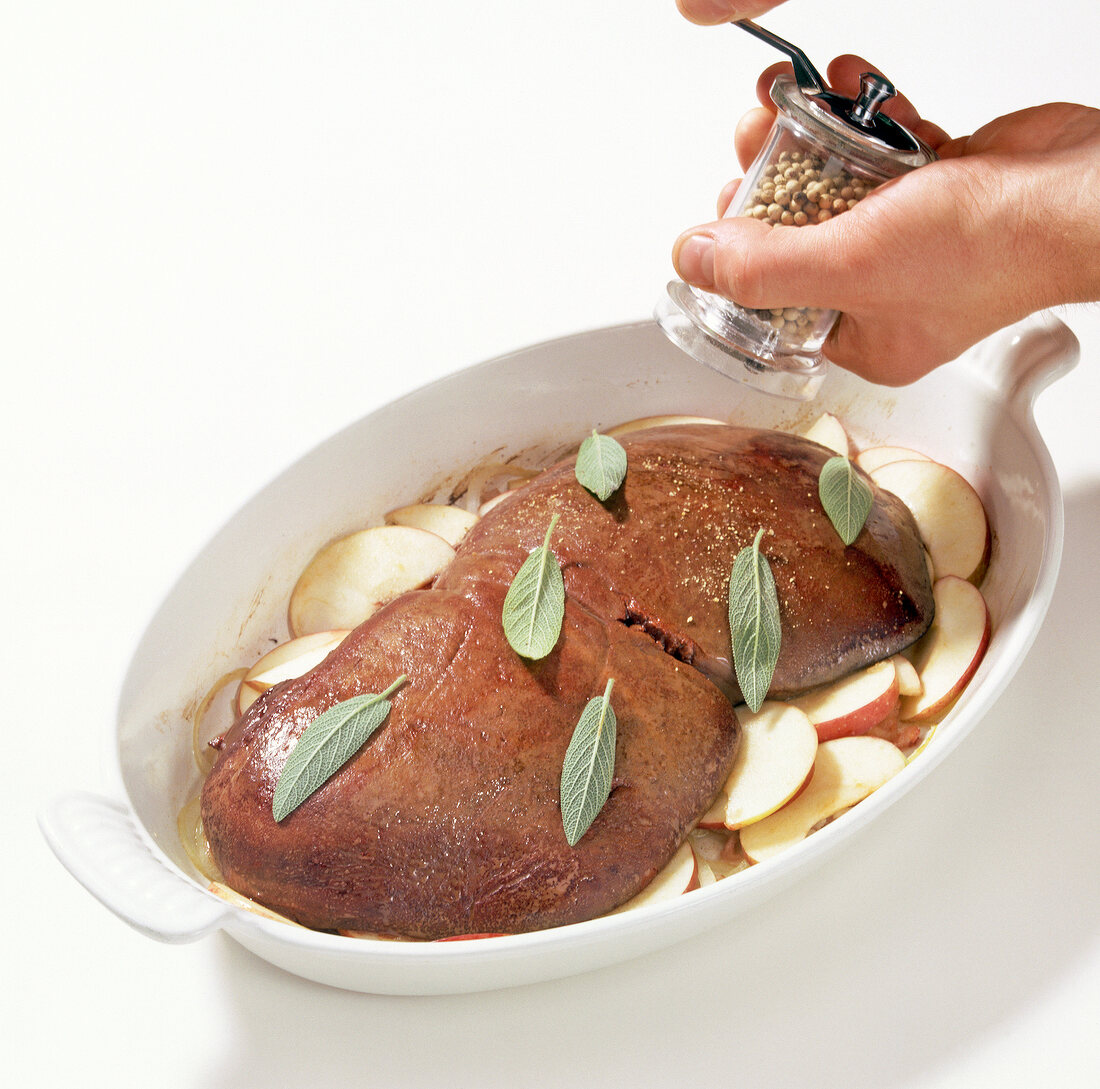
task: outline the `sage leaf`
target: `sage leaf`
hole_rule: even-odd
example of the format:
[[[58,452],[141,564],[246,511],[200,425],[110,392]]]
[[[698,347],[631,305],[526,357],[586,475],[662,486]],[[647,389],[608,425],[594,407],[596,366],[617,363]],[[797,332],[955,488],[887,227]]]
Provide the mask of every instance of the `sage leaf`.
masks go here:
[[[504,633],[509,643],[518,654],[529,659],[541,659],[551,652],[559,637],[564,616],[565,591],[561,570],[549,546],[550,538],[559,516],[553,515],[543,545],[531,552],[514,577],[504,600],[502,615]]]
[[[602,501],[606,501],[624,482],[627,470],[627,454],[621,444],[611,436],[598,434],[594,429],[592,434],[581,444],[575,465],[575,475],[580,484]]]
[[[761,527],[752,545],[742,549],[735,559],[729,583],[729,618],[735,674],[743,697],[753,712],[758,711],[766,696],[779,655],[781,636],[779,608],[774,578],[768,561],[760,552],[760,542],[765,531]]]
[[[614,678],[608,680],[604,695],[589,700],[582,712],[575,728],[563,762],[560,791],[560,803],[563,826],[568,843],[572,847],[581,839],[603,807],[610,793],[614,769],[617,726],[616,716],[609,702]]]
[[[366,693],[337,703],[319,716],[306,728],[290,753],[279,776],[273,796],[272,811],[275,821],[282,821],[334,775],[351,759],[364,743],[384,722],[391,708],[388,697],[408,679],[403,674],[381,694]]]
[[[839,455],[826,461],[819,474],[819,496],[823,507],[838,534],[846,545],[851,545],[859,535],[871,510],[873,498],[870,486],[856,471],[851,461],[846,457]]]

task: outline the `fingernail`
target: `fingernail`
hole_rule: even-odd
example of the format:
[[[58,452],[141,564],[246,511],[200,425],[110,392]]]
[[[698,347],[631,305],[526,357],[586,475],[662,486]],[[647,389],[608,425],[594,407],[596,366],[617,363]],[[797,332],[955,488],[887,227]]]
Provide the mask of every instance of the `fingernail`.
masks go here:
[[[688,283],[701,288],[708,289],[714,286],[715,245],[714,240],[704,235],[691,235],[681,242],[674,256],[674,264],[681,277]]]

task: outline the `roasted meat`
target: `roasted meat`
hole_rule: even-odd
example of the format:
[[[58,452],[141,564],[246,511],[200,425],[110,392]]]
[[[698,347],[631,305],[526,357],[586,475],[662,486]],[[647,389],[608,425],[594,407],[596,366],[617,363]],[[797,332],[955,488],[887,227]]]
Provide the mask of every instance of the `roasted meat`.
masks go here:
[[[629,470],[623,488],[603,503],[577,484],[571,460],[550,468],[500,503],[474,528],[434,587],[405,594],[370,617],[312,672],[269,689],[230,730],[202,794],[202,820],[216,861],[232,887],[310,927],[429,939],[465,933],[528,931],[586,919],[612,910],[643,888],[673,853],[726,780],[739,740],[725,593],[734,558],[762,525],[781,604],[783,645],[772,691],[786,696],[902,650],[932,621],[932,596],[920,538],[909,512],[892,495],[876,490],[873,511],[856,543],[845,548],[817,501],[817,474],[830,451],[787,434],[731,427],[696,426],[639,432],[625,439]],[[281,823],[270,813],[274,788],[288,753],[307,725],[329,707],[362,692],[380,692],[402,673],[407,675],[385,724],[347,765]],[[565,841],[558,799],[563,757],[584,704],[603,692],[608,677],[616,680],[612,702],[619,724],[614,782],[608,801],[575,848]],[[568,601],[561,635],[551,655],[533,663],[518,656],[504,638],[500,619],[504,595],[521,562],[543,539],[553,514],[560,518],[550,545],[563,570]]]

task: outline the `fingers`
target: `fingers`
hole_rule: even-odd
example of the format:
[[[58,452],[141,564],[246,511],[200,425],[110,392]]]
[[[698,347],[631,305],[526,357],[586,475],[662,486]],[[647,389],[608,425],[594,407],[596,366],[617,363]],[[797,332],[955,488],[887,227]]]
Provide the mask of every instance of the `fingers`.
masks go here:
[[[717,213],[719,218],[725,217],[740,184],[743,179],[733,179],[724,186],[719,196],[717,204]]]
[[[885,113],[912,132],[935,150],[949,139],[948,134],[939,126],[924,120],[908,98],[899,93],[883,107]],[[828,66],[826,78],[831,90],[850,98],[858,97],[860,90],[860,77],[867,72],[884,73],[864,58],[853,54],[846,54],[834,58]],[[793,70],[789,62],[777,62],[763,71],[757,81],[756,92],[758,100],[774,114],[775,108],[770,96],[770,91],[776,77],[782,74],[793,76]]]
[[[956,158],[965,154],[971,137],[969,135],[946,140],[934,148],[936,149],[939,159],[947,159]]]
[[[746,113],[737,124],[734,136],[734,146],[736,155],[742,169],[746,171],[756,157],[764,143],[775,119],[774,111],[770,111],[762,107],[757,107]]]
[[[842,313],[825,344],[823,354],[833,363],[874,384],[897,387],[910,384],[952,360],[1003,324],[997,320],[972,324],[964,320],[953,322],[943,320],[943,313],[932,306],[859,316]]]
[[[938,153],[940,148],[950,141],[950,135],[939,126],[929,121],[922,120],[917,124],[912,126],[910,131],[931,148]]]
[[[756,85],[756,92],[757,98],[761,105],[767,109],[774,115],[777,110],[770,94],[773,83],[778,76],[785,75],[793,78],[793,67],[788,60],[775,63],[764,69],[758,78]]]
[[[913,104],[904,94],[899,94],[883,106],[883,112],[908,129],[935,150],[950,138],[941,127],[923,119]],[[828,80],[833,90],[850,98],[856,98],[860,91],[860,77],[867,72],[873,72],[885,76],[883,72],[864,58],[850,53],[836,57],[828,66]]]
[[[835,237],[828,237],[825,223],[808,233],[795,228],[773,227],[748,217],[735,217],[692,228],[679,236],[673,249],[673,263],[682,279],[693,286],[718,293],[750,308],[796,305],[838,309],[844,297],[844,264],[836,259]]]
[[[846,314],[841,314],[824,347],[823,354],[833,363],[869,381],[886,386],[901,386],[914,382],[957,354],[953,349],[944,353],[939,344],[921,337],[920,330],[910,326],[894,328],[887,323],[867,323]]]
[[[857,98],[860,92],[860,78],[863,73],[873,72],[888,78],[879,68],[860,56],[852,54],[845,54],[835,58],[828,64],[827,77],[832,89],[838,93],[850,98]],[[907,128],[911,129],[922,120],[919,113],[906,96],[900,93],[884,105],[883,112]]]
[[[775,118],[776,108],[770,97],[770,89],[777,75],[793,73],[788,62],[779,62],[768,67],[759,77],[756,90],[762,105],[749,110],[739,121],[734,134],[735,153],[742,170],[747,171],[764,144]],[[908,99],[900,95],[886,105],[887,112],[935,150],[947,148],[947,155],[959,154],[956,145],[940,127],[921,118]],[[837,91],[851,97],[858,96],[861,74],[870,71],[878,71],[871,63],[856,55],[842,55],[829,65],[829,80]],[[738,183],[732,181],[723,188],[718,201],[718,215],[724,216]]]
[[[672,257],[682,279],[693,286],[725,296],[752,310],[784,306],[811,306],[844,311],[845,301],[859,294],[859,283],[848,284],[844,261],[838,259],[845,248],[842,238],[838,245],[820,245],[828,228],[825,224],[807,232],[795,228],[769,227],[752,219],[735,218],[697,227],[678,238]],[[895,386],[912,383],[977,340],[984,331],[952,338],[939,320],[937,307],[929,306],[925,320],[910,308],[879,308],[862,315],[842,312],[824,347],[824,355],[834,363],[874,383]],[[813,236],[813,244],[807,245],[807,236]]]
[[[740,119],[736,128],[734,138],[735,153],[742,169],[747,170],[759,153],[771,129],[775,117],[774,112],[760,106],[751,110]],[[718,198],[717,211],[719,218],[725,215],[741,180],[734,179],[724,186]]]
[[[715,0],[677,0],[677,5],[682,14],[691,21],[700,25],[711,25],[759,16],[781,4],[784,0]]]
[[[673,264],[682,280],[691,285],[707,291],[714,291],[715,277],[716,242],[712,235],[707,233],[705,228],[699,228],[685,233],[678,238],[673,249]]]
[[[899,270],[905,283],[882,296],[868,296],[869,269],[882,269],[880,246],[860,228],[852,229],[855,216],[846,224],[845,217],[807,229],[768,225],[742,216],[696,227],[680,236],[673,251],[673,261],[682,279],[691,285],[732,299],[745,308],[812,307],[842,312],[823,349],[830,361],[870,381],[891,386],[913,382],[1005,322],[997,316],[989,316],[967,296],[967,286],[976,280],[967,269],[957,276],[943,273],[950,282],[939,291],[925,286],[936,282],[918,259]],[[914,298],[923,298],[919,307],[907,304]]]

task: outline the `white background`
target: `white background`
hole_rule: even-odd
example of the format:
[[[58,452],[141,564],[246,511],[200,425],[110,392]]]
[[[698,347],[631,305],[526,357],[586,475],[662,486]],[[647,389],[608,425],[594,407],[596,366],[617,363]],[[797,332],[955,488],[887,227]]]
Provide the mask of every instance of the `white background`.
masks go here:
[[[186,947],[165,947],[133,933],[90,898],[56,863],[36,829],[35,813],[56,790],[111,790],[111,735],[117,688],[144,624],[182,567],[248,496],[321,439],[399,393],[480,359],[555,335],[647,316],[671,273],[668,253],[679,230],[710,218],[717,190],[735,171],[731,131],[772,51],[734,29],[691,27],[667,0],[256,2],[4,2],[0,7],[0,335],[3,487],[4,979],[5,1066],[19,1085],[238,1087],[313,1084],[388,1086],[622,1086],[1073,1087],[1097,1084],[1096,1018],[1100,1010],[1100,828],[1096,804],[1099,590],[1093,553],[1100,530],[1100,314],[1095,306],[1062,313],[1083,342],[1083,364],[1042,396],[1037,414],[1066,488],[1067,532],[1062,582],[1033,653],[991,717],[941,769],[828,866],[732,926],[622,967],[550,984],[459,998],[401,999],[350,994],[304,982],[268,966],[220,935]],[[842,50],[871,56],[927,114],[958,135],[1008,110],[1055,99],[1095,102],[1096,7],[1085,1],[824,5],[795,0],[762,22],[803,45],[820,65]]]

